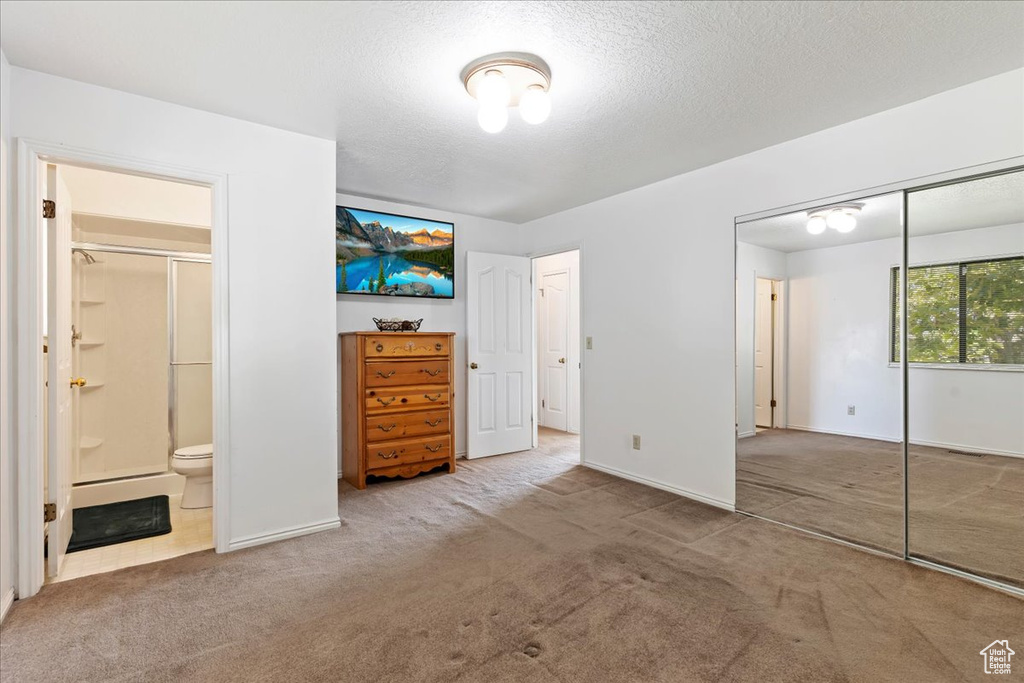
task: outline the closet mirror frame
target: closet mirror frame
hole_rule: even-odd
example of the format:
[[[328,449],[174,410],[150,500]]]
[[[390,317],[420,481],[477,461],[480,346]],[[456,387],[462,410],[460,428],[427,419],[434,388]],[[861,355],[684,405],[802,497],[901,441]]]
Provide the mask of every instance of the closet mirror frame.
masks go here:
[[[898,366],[900,374],[900,448],[902,460],[902,557],[850,540],[743,510],[736,495],[738,481],[734,478],[734,509],[738,513],[889,558],[896,558],[912,564],[964,578],[998,590],[1024,597],[1023,588],[944,564],[914,556],[910,546],[910,483],[908,477],[910,412],[909,389],[907,283],[909,256],[909,195],[916,192],[1024,171],[1024,155],[994,162],[859,190],[739,216],[734,219],[733,234],[733,326],[734,358],[739,358],[738,328],[739,260],[740,227],[747,224],[800,212],[811,212],[846,202],[858,202],[885,195],[900,193],[900,242],[899,285],[900,326],[899,330],[900,356]],[[734,475],[739,472],[739,412],[734,415]],[[738,411],[740,391],[740,371],[738,361],[734,366],[734,410]],[[788,388],[784,400],[788,401]]]

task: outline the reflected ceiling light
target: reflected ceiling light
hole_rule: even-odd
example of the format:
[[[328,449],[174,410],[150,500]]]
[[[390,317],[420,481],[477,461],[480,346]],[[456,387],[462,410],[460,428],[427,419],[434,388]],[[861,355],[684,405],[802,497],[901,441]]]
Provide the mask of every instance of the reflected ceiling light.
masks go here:
[[[497,133],[504,129],[508,120],[508,107],[518,107],[522,120],[531,124],[539,124],[547,119],[551,110],[549,91],[551,78],[550,68],[540,57],[526,53],[510,52],[485,56],[472,62],[463,69],[462,78],[465,88],[479,103],[478,122],[483,130],[490,133]]]
[[[825,217],[820,215],[814,215],[809,218],[806,227],[808,232],[813,235],[817,235],[822,233],[826,230],[827,226]]]
[[[857,223],[856,216],[861,210],[863,204],[850,204],[826,208],[808,213],[807,230],[810,234],[817,235],[822,234],[826,228],[831,228],[840,233],[848,233],[855,229]]]

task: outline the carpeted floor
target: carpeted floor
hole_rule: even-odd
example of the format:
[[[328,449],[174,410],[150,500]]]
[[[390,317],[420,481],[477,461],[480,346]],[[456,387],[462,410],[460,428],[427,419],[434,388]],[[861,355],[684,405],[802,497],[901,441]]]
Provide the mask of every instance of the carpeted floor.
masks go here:
[[[841,538],[898,555],[903,553],[903,472],[901,444],[882,441],[794,430],[772,429],[738,441],[736,509]],[[1024,459],[991,455],[976,457],[931,447],[911,446],[908,466],[910,554],[1024,588]]]
[[[717,509],[576,465],[575,438],[546,432],[540,450],[459,464],[458,472],[370,486],[364,492],[340,485],[341,530],[218,556],[210,551],[44,587],[39,596],[15,605],[0,633],[0,677],[4,681],[561,681],[932,681],[985,680],[979,650],[997,638],[1024,644],[1024,601],[951,576],[821,540],[766,522]]]

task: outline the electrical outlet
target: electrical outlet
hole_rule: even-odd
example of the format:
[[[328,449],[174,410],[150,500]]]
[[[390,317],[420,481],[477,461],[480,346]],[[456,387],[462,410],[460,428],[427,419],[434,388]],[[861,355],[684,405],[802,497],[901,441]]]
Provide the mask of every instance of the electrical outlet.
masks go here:
[[[587,338],[586,336],[586,349],[591,350],[593,349],[593,341],[592,337],[588,336]]]
[[[641,450],[641,439],[640,435],[634,434],[632,437],[632,448],[635,450]]]
[[[850,416],[854,416],[856,410],[855,405],[848,405],[848,415]]]

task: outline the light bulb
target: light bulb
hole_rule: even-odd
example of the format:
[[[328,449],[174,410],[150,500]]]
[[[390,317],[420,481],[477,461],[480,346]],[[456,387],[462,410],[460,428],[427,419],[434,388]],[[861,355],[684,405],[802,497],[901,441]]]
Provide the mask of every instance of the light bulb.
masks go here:
[[[551,110],[551,102],[548,93],[539,85],[531,85],[523,94],[519,101],[519,107],[521,118],[526,122],[532,124],[538,124],[544,122],[550,114]]]
[[[492,106],[482,105],[479,110],[478,115],[478,122],[480,126],[484,131],[492,134],[501,132],[506,126],[508,121],[508,109],[504,106]]]
[[[836,209],[829,213],[826,219],[827,225],[832,228],[841,233],[848,233],[856,227],[856,218],[850,213],[841,209]]]
[[[492,69],[486,72],[476,89],[476,98],[482,107],[507,107],[511,99],[511,88],[506,78],[500,71]]]
[[[813,235],[818,235],[824,232],[827,226],[826,220],[823,216],[815,215],[808,220],[806,227],[808,232]]]

